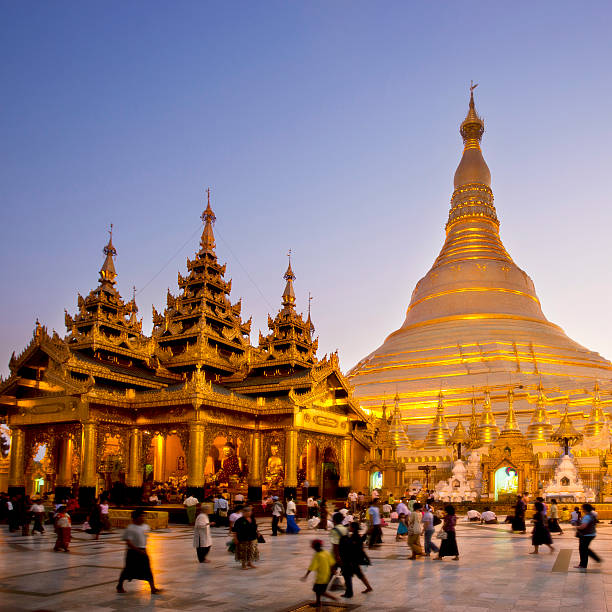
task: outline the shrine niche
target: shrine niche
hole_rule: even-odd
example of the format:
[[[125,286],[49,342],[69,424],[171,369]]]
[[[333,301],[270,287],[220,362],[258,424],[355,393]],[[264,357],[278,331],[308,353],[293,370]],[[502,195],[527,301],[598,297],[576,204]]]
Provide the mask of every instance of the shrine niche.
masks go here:
[[[284,477],[284,466],[281,454],[280,455],[281,443],[277,440],[271,440],[269,448],[269,453],[266,461],[265,476],[265,482],[268,488],[277,489],[282,486]]]

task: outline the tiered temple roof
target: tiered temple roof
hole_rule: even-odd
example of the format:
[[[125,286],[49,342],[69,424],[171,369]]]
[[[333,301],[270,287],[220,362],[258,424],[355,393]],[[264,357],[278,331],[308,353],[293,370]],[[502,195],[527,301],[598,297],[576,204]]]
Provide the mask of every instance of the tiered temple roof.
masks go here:
[[[197,369],[203,369],[209,379],[219,381],[221,377],[235,373],[247,359],[250,342],[251,319],[243,323],[241,317],[241,301],[232,304],[230,298],[231,282],[224,279],[226,266],[218,263],[215,248],[213,226],[216,219],[210,204],[210,192],[208,192],[208,204],[202,216],[204,226],[199,249],[194,260],[187,260],[188,275],[184,277],[178,272],[179,296],[174,297],[168,289],[167,306],[162,315],[153,308],[154,336],[158,345],[157,355],[167,368],[178,373],[192,373]]]

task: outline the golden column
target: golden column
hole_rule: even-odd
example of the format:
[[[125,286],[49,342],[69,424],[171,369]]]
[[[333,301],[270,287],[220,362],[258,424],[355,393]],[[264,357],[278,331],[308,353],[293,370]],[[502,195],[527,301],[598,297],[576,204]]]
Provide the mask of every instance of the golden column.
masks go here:
[[[11,429],[11,436],[10,459],[8,482],[9,493],[11,489],[21,489],[22,494],[25,487],[25,433],[22,428],[16,427]]]
[[[297,482],[297,469],[298,451],[297,446],[298,436],[298,432],[295,428],[291,428],[286,431],[285,442],[285,469],[284,484],[285,490],[290,489],[294,490],[287,492],[295,497],[296,494]]]
[[[262,441],[261,436],[261,432],[259,429],[255,429],[252,435],[252,445],[250,462],[248,483],[249,487],[261,487],[262,483],[262,466],[261,443]]]
[[[190,490],[203,488],[205,481],[204,473],[205,463],[204,437],[205,429],[205,423],[201,421],[189,421],[189,428],[188,472],[187,485]]]
[[[312,441],[308,441],[306,453],[307,453],[307,479],[309,483],[310,487],[318,487],[319,481],[318,467],[317,456],[317,447]]]
[[[166,460],[166,439],[163,435],[159,434],[155,439],[154,469],[153,480],[159,482],[165,482]]]
[[[56,483],[56,487],[64,488],[68,488],[72,487],[72,462],[74,443],[72,437],[66,435],[59,438],[59,457]]]
[[[97,430],[97,425],[95,421],[87,421],[82,424],[81,451],[81,465],[79,483],[79,487],[96,487],[97,483],[96,456]]]
[[[141,487],[143,483],[143,479],[140,461],[142,438],[141,431],[135,427],[130,430],[129,454],[128,469],[126,480],[127,487],[136,488]]]
[[[261,447],[262,441],[261,436],[261,432],[258,428],[253,431],[252,438],[252,443],[249,468],[248,485],[248,498],[252,500],[260,499],[262,492],[262,454]]]
[[[339,487],[349,489],[351,485],[351,446],[352,438],[347,436],[342,439],[340,463],[340,472]]]

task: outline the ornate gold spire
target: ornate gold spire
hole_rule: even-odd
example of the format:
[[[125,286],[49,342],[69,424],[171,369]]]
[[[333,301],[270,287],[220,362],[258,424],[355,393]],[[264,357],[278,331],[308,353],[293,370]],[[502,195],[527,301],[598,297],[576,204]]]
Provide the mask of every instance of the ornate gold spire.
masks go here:
[[[389,430],[389,435],[393,441],[398,450],[408,450],[411,445],[410,441],[401,420],[399,408],[399,395],[396,393],[394,400],[394,407]],[[386,405],[385,410],[386,412]]]
[[[559,443],[564,447],[564,454],[569,454],[569,448],[582,440],[583,435],[575,429],[568,414],[568,408],[566,404],[564,415],[561,420],[560,424],[556,431],[551,435],[550,439]]]
[[[511,389],[508,393],[508,409],[505,423],[501,433],[501,437],[507,437],[517,433],[522,435],[514,410],[513,403],[514,405],[514,394]]]
[[[459,420],[452,433],[449,443],[457,447],[457,458],[461,460],[462,454],[462,447],[469,443],[469,437],[467,432],[464,426],[460,420]]]
[[[112,242],[112,237],[113,225],[111,223],[109,233],[109,240],[107,245],[103,248],[103,252],[105,255],[105,259],[99,273],[100,275],[99,282],[101,285],[105,285],[111,287],[115,285],[117,276],[113,259],[116,256],[117,252]]]
[[[207,189],[207,206],[204,212],[202,213],[201,218],[205,224],[200,243],[202,248],[202,252],[206,253],[207,252],[211,253],[214,252],[215,246],[215,242],[213,230],[213,226],[216,220],[216,218],[210,204],[210,189]]]
[[[490,393],[488,389],[486,389],[484,395],[485,395],[483,409],[478,427],[478,440],[480,446],[493,443],[499,436],[499,429],[497,425],[491,409]]]
[[[591,436],[599,434],[608,422],[607,418],[601,407],[599,383],[596,382],[594,390],[593,404],[589,419],[584,428],[584,435]]]
[[[470,423],[468,431],[469,441],[469,445],[473,447],[478,445],[478,422],[476,412],[476,400],[473,392],[471,403],[471,416]]]
[[[552,433],[552,426],[546,412],[546,398],[541,383],[538,386],[538,397],[536,407],[531,421],[528,427],[526,435],[528,440],[540,442],[546,442],[549,440]]]
[[[446,422],[444,414],[444,409],[443,394],[441,390],[439,393],[437,410],[435,419],[427,435],[424,446],[429,449],[433,449],[447,446],[450,436],[450,430]]]
[[[284,278],[287,282],[284,291],[282,295],[283,300],[282,303],[285,310],[294,309],[296,300],[294,291],[293,282],[296,277],[292,270],[291,265],[291,251],[290,249],[288,255],[289,261],[287,270],[284,275]]]

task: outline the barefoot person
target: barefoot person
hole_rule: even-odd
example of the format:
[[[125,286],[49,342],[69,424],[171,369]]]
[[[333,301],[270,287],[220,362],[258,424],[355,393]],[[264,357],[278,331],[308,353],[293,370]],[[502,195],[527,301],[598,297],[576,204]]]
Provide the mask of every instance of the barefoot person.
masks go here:
[[[532,546],[534,546],[534,550],[528,554],[538,554],[538,550],[539,546],[544,545],[548,546],[551,553],[555,550],[552,544],[552,540],[548,526],[544,509],[544,505],[542,502],[536,501],[534,505],[536,511],[533,518]]]
[[[242,509],[242,516],[235,521],[232,531],[233,531],[235,544],[235,559],[240,562],[243,570],[252,569],[256,567],[253,562],[259,560],[258,543],[258,529],[256,521],[252,514],[252,509],[249,505]]]
[[[212,539],[210,533],[210,525],[214,526],[215,522],[211,524],[207,513],[203,511],[202,506],[199,502],[196,506],[196,514],[194,526],[194,530],[193,545],[196,550],[198,561],[201,563],[210,563],[210,560],[206,559],[212,544]]]
[[[146,548],[147,534],[150,528],[145,522],[143,509],[137,509],[132,512],[132,522],[124,531],[122,538],[126,543],[127,547],[125,562],[125,566],[120,576],[116,589],[118,593],[125,593],[123,586],[124,581],[139,580],[147,581],[150,585],[151,593],[154,594],[161,592],[161,589],[156,588]]]
[[[316,597],[316,606],[321,611],[322,607],[321,597],[326,597],[335,601],[339,599],[328,591],[326,590],[331,578],[331,569],[336,563],[336,561],[330,552],[323,549],[323,544],[321,540],[317,539],[312,541],[311,548],[315,551],[308,569],[302,579],[305,582],[310,572],[315,572],[315,581],[313,587]]]
[[[586,571],[589,557],[593,558],[597,563],[601,563],[601,558],[593,551],[589,548],[596,535],[596,524],[597,520],[591,504],[586,503],[582,505],[583,515],[580,524],[576,527],[579,540],[579,545],[580,563],[575,567]]]

